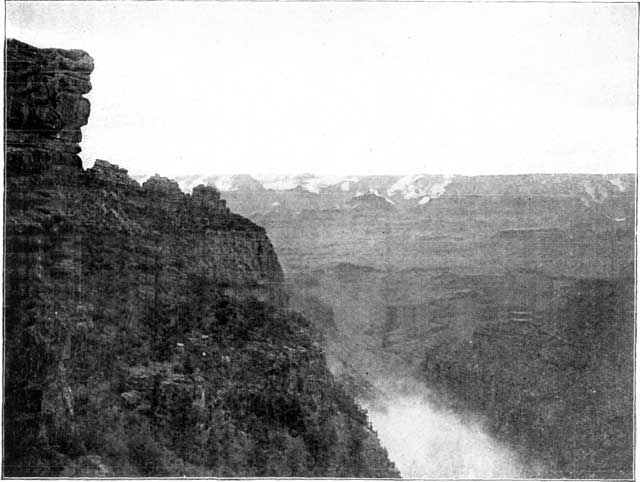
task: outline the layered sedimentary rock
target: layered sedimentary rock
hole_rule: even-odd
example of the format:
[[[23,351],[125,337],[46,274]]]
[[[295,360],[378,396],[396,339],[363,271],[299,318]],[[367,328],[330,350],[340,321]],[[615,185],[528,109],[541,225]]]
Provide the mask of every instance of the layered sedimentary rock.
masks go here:
[[[103,160],[83,171],[79,157],[80,127],[86,123],[90,104],[81,96],[88,91],[93,61],[85,52],[35,48],[10,39],[7,44],[7,156],[6,202],[4,474],[45,476],[228,475],[308,475],[397,476],[362,412],[329,374],[316,332],[305,319],[288,309],[282,285],[283,272],[264,229],[230,211],[215,189],[201,186],[187,196],[170,180],[156,176],[141,185],[129,178],[126,171]]]
[[[7,92],[6,123],[7,170],[9,174],[41,172],[54,166],[81,167],[81,160],[77,155],[80,150],[78,143],[81,139],[80,127],[87,123],[91,104],[82,96],[91,90],[89,76],[93,69],[93,60],[87,53],[77,50],[37,49],[21,42],[12,40],[7,42],[6,55],[7,76],[6,81]]]

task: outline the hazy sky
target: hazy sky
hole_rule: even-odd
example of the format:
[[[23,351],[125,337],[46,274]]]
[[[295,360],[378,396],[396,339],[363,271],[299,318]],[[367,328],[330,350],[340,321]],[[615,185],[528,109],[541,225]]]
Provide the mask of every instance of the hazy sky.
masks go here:
[[[185,173],[296,173],[347,174],[404,173],[635,172],[636,155],[636,88],[637,8],[635,4],[376,3],[34,2],[7,2],[7,35],[41,47],[81,48],[95,58],[89,125],[83,129],[82,156],[87,166],[97,158],[113,161],[132,171],[170,175]]]

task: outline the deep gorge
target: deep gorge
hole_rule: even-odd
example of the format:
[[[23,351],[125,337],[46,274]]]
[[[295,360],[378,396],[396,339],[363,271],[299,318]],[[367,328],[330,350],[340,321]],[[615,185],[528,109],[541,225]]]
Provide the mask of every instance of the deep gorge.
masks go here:
[[[633,465],[635,175],[362,176],[324,186],[307,174],[289,185],[264,184],[250,176],[187,176],[173,180],[155,174],[135,181],[124,167],[99,159],[85,169],[80,158],[81,127],[91,120],[88,94],[95,60],[81,50],[41,49],[11,39],[7,43],[5,258],[5,334],[4,475],[82,477],[236,477],[631,478]]]

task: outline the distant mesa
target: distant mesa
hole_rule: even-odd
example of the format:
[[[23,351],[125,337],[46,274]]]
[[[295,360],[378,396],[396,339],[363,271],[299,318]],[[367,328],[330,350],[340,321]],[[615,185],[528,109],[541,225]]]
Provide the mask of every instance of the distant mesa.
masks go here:
[[[408,200],[413,199],[420,200],[418,204],[425,204],[430,200],[438,197],[444,194],[447,186],[452,182],[453,176],[448,175],[436,176],[419,174],[399,178],[387,191],[388,196],[398,196]]]
[[[353,197],[347,204],[351,209],[358,210],[394,210],[394,202],[387,198],[372,190],[371,191]]]
[[[209,179],[208,184],[213,185],[221,191],[237,191],[241,190],[252,191],[259,191],[264,189],[261,183],[251,176],[246,174],[238,174],[240,175],[220,176]]]

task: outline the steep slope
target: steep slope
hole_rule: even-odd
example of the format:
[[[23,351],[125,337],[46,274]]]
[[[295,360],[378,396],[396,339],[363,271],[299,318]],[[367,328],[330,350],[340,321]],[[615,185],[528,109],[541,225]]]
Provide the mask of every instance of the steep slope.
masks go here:
[[[548,287],[528,290],[534,293],[543,289],[548,292],[543,309],[536,309],[534,302],[527,304],[523,286],[518,289],[501,286],[499,294],[490,306],[505,312],[489,314],[464,337],[445,331],[428,345],[422,369],[424,378],[429,386],[445,393],[461,407],[487,415],[491,432],[545,465],[546,476],[570,478],[631,478],[633,466],[633,348],[634,325],[633,279],[593,280],[547,279],[536,275],[535,282]],[[529,295],[529,299],[541,305],[542,298]],[[482,289],[489,291],[490,287],[485,284]],[[457,313],[454,306],[448,313]]]
[[[317,332],[303,317],[288,309],[282,270],[264,229],[229,211],[216,189],[200,186],[185,196],[174,181],[156,176],[139,185],[125,171],[102,160],[84,172],[79,157],[80,128],[88,119],[89,103],[81,96],[89,91],[93,61],[85,52],[35,48],[11,39],[7,43],[7,131],[5,281],[4,476],[334,476],[387,477],[399,475],[367,422],[366,415],[329,374]]]

